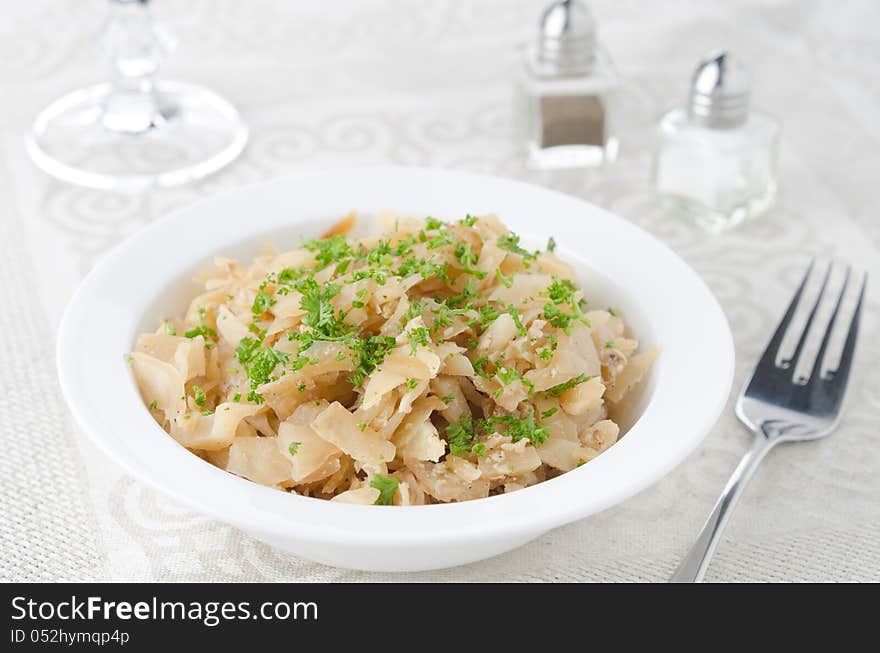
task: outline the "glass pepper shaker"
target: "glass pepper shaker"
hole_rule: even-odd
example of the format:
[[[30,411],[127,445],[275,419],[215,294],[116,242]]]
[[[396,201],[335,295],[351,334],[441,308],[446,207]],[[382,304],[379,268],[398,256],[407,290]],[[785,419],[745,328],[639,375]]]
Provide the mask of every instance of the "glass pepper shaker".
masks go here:
[[[522,71],[518,87],[521,97],[529,167],[540,169],[571,168],[600,165],[614,160],[618,148],[613,111],[614,93],[618,85],[618,80],[608,55],[599,47],[596,23],[590,11],[579,0],[560,0],[551,4],[542,15],[537,38],[525,51]]]
[[[671,109],[660,119],[654,169],[656,187],[675,211],[689,216],[711,231],[720,232],[767,212],[775,202],[777,190],[777,159],[780,125],[774,118],[758,110],[750,110],[750,92],[748,75],[740,62],[727,51],[715,51],[701,61],[694,73],[686,106]]]

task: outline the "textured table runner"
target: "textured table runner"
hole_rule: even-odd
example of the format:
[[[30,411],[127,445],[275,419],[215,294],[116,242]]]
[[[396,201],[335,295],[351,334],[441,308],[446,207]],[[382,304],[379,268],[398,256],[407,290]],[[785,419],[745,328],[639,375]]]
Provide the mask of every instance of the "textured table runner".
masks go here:
[[[319,581],[349,580],[480,581],[641,581],[666,579],[694,537],[751,436],[734,419],[731,404],[705,443],[663,481],[611,510],[549,533],[517,551],[466,567],[400,576],[333,569],[277,551],[220,522],[198,515],[128,477],[78,432],[61,398],[54,370],[54,334],[61,312],[77,283],[103,252],[155,218],[215,192],[314,167],[384,163],[449,167],[519,178],[571,193],[618,212],[658,236],[695,267],[721,300],[737,341],[737,388],[751,369],[810,256],[820,253],[855,262],[873,275],[846,415],[835,435],[819,442],[781,447],[769,455],[740,504],[706,578],[717,581],[880,580],[880,315],[876,290],[880,281],[880,122],[880,43],[875,34],[880,15],[876,2],[739,2],[735,3],[592,1],[602,38],[649,112],[656,113],[683,94],[692,65],[706,50],[732,46],[754,70],[756,102],[784,120],[780,205],[771,215],[732,234],[716,238],[655,211],[648,182],[647,132],[633,129],[620,164],[602,172],[532,173],[522,167],[522,144],[514,137],[511,80],[517,69],[515,47],[530,36],[543,2],[343,0],[331,3],[155,0],[156,12],[182,40],[165,73],[212,87],[237,104],[252,128],[252,141],[239,163],[197,185],[134,197],[86,190],[49,180],[26,160],[22,138],[36,112],[62,93],[103,78],[99,49],[90,44],[100,27],[104,1],[0,1],[0,207],[0,333],[0,580]]]

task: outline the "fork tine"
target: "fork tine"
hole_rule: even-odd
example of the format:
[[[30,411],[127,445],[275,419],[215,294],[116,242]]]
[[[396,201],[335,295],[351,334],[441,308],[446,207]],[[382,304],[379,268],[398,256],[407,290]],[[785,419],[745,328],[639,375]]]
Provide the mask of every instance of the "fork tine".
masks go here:
[[[820,377],[823,361],[838,316],[849,282],[851,271],[851,267],[847,266],[845,277],[836,302],[834,310],[830,317],[822,340],[819,348],[809,377],[810,381],[818,381]]]
[[[761,368],[766,366],[775,367],[775,358],[787,330],[795,313],[807,282],[812,272],[815,262],[815,258],[810,263],[802,280],[777,328],[762,355],[757,368]]]
[[[839,364],[836,370],[835,370],[828,375],[838,382],[842,386],[846,384],[851,366],[856,342],[867,281],[867,273],[864,273],[858,300],[852,317]]]
[[[793,354],[783,362],[782,367],[786,369],[792,367],[796,367],[808,336],[809,332],[822,300],[833,268],[833,264],[829,263],[828,267],[814,304],[808,316]]]

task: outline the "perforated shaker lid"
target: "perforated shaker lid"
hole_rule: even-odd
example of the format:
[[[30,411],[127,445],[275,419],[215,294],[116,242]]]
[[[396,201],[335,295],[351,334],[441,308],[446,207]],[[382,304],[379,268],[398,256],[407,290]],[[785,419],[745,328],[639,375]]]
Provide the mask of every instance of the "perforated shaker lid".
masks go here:
[[[539,63],[562,74],[588,72],[593,65],[596,56],[597,42],[597,24],[592,14],[584,4],[577,0],[559,0],[550,5],[543,14],[540,22],[536,47],[536,58]]]
[[[689,117],[695,122],[708,127],[721,129],[737,127],[745,122],[748,116],[750,96],[750,82],[748,73],[740,61],[726,50],[718,50],[709,54],[700,62],[693,75],[689,93],[688,110]]]

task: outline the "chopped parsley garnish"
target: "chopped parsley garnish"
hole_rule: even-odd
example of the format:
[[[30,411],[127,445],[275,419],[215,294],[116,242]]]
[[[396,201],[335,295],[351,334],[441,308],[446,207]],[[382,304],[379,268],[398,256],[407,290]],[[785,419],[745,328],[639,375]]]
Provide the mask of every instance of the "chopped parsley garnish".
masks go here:
[[[425,221],[425,228],[428,230],[434,230],[441,229],[446,226],[446,223],[432,217],[427,217]]]
[[[527,331],[521,320],[520,316],[518,311],[514,305],[510,304],[507,309],[508,313],[512,318],[520,336],[524,336],[527,335]]]
[[[484,378],[491,378],[492,375],[486,371],[485,367],[488,362],[488,357],[482,356],[472,361],[472,365],[476,374]]]
[[[446,395],[440,398],[446,405],[453,403],[455,399],[453,395]]]
[[[555,304],[569,303],[573,301],[576,289],[573,283],[567,279],[560,280],[554,280],[548,288],[547,295]]]
[[[405,385],[408,391],[412,391],[413,390],[418,386],[418,382],[416,379],[410,378],[406,380]]]
[[[551,408],[541,413],[541,417],[542,419],[546,419],[558,412],[558,408],[556,407],[551,407]]]
[[[478,255],[473,252],[469,243],[459,243],[455,245],[454,254],[462,269],[463,274],[467,274],[475,276],[479,279],[483,279],[486,275],[486,273],[473,267],[478,262]]]
[[[468,278],[461,293],[449,298],[446,303],[450,308],[461,308],[462,306],[467,300],[478,296],[475,284],[473,278]]]
[[[315,258],[322,268],[336,262],[339,262],[354,255],[353,251],[344,235],[340,234],[329,238],[310,241],[303,244],[304,248],[315,253]]]
[[[307,269],[305,267],[301,267],[295,270],[291,268],[286,268],[279,272],[276,280],[279,285],[291,285],[296,281],[302,278],[307,273]]]
[[[298,441],[292,441],[288,447],[288,453],[292,456],[298,453],[298,448],[302,443]]]
[[[544,391],[547,394],[551,396],[558,396],[569,389],[588,381],[591,377],[581,374],[561,384],[559,384],[551,387]]]
[[[484,436],[496,431],[511,438],[514,443],[526,438],[535,445],[545,442],[549,436],[548,429],[536,421],[532,412],[522,418],[511,416],[496,416],[475,420],[467,415],[463,415],[460,421],[448,424],[445,431],[450,453],[457,456],[462,456],[470,451],[481,457],[486,454],[486,448],[482,440]],[[503,427],[500,431],[499,426]]]
[[[549,436],[549,431],[535,420],[533,413],[529,413],[525,418],[518,418],[511,416],[494,417],[490,418],[494,426],[500,424],[505,424],[507,427],[505,434],[511,437],[513,442],[517,442],[525,438],[529,439],[534,444],[540,444],[546,441]]]
[[[206,401],[206,396],[202,388],[197,385],[193,385],[193,394],[196,405],[201,407],[205,405]]]
[[[149,409],[153,410],[157,409],[157,402],[156,400],[152,400],[149,405]]]
[[[263,289],[260,289],[256,295],[252,305],[252,311],[254,315],[258,316],[267,311],[270,307],[276,303],[270,294]]]
[[[460,222],[466,226],[471,227],[475,225],[478,220],[478,217],[467,214],[465,218],[463,218]]]
[[[173,325],[169,320],[164,323],[164,330],[166,335],[175,336],[177,335],[177,331]]]
[[[310,278],[298,284],[297,288],[302,295],[300,303],[300,308],[308,312],[302,321],[312,328],[317,336],[334,337],[341,335],[344,330],[341,319],[336,316],[334,308],[329,301],[340,292],[340,286],[333,284],[327,284],[320,286],[315,280]]]
[[[615,317],[619,315],[617,313],[614,308],[608,307],[607,310],[607,312],[611,315]]]
[[[506,276],[501,273],[500,268],[496,268],[496,277],[500,284],[501,284],[507,288],[511,288],[513,284],[513,278]]]
[[[396,342],[394,338],[389,336],[370,336],[372,337],[355,339],[350,345],[355,359],[355,370],[349,381],[356,387],[361,387],[364,381],[382,362],[389,351],[394,348]]]
[[[444,246],[451,245],[454,241],[452,235],[446,231],[441,231],[435,236],[427,240],[427,245],[428,249],[437,249]]]
[[[477,437],[477,426],[472,418],[468,415],[462,415],[460,421],[448,424],[445,431],[450,453],[456,456],[461,456],[472,450]]]
[[[556,242],[554,238],[550,237],[548,241],[546,249],[551,253],[555,251],[556,247]]]
[[[428,330],[424,327],[416,327],[407,332],[411,345],[411,352],[414,356],[420,346],[427,346],[429,343],[429,337]]]
[[[544,305],[543,313],[546,320],[554,327],[561,329],[570,334],[572,321],[579,321],[590,327],[590,322],[583,314],[581,310],[581,302],[576,299],[576,289],[573,283],[568,279],[560,280],[555,279],[544,294],[551,300]],[[561,306],[570,307],[570,312],[563,310]]]
[[[270,375],[278,364],[286,363],[290,355],[286,353],[270,347],[261,350],[253,356],[248,367],[248,374],[253,386],[261,385],[269,381]]]
[[[379,490],[380,494],[374,505],[392,505],[394,495],[398,488],[400,482],[395,478],[378,474],[374,474],[370,481],[370,487]]]
[[[183,334],[187,338],[192,339],[198,336],[217,338],[217,334],[212,328],[208,327],[203,324],[187,331]]]
[[[615,345],[614,341],[612,340],[608,340],[610,341],[606,341],[605,346],[606,349],[613,349]]]
[[[535,258],[535,254],[526,250],[520,246],[520,237],[512,232],[498,237],[497,245],[501,248],[524,257],[527,259]]]
[[[200,320],[200,325],[185,332],[184,336],[187,338],[192,339],[201,335],[207,339],[207,337],[217,338],[217,334],[215,330],[205,325],[205,318],[206,310],[204,307],[200,307],[197,312]]]
[[[235,354],[237,359],[242,365],[246,365],[251,359],[254,353],[260,346],[260,341],[254,338],[248,337],[243,337],[235,350]]]
[[[424,313],[425,302],[419,300],[415,300],[410,303],[404,316],[403,320],[405,324]]]
[[[508,385],[514,381],[523,377],[515,368],[508,368],[501,366],[496,370],[496,375],[504,385]]]

